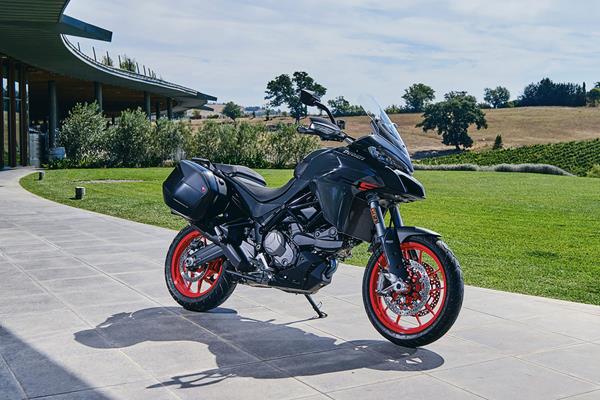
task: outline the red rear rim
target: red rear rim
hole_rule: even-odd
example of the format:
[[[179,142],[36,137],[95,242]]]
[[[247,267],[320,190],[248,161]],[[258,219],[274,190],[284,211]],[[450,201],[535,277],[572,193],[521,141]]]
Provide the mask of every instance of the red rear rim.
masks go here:
[[[434,323],[441,315],[447,296],[447,283],[445,271],[437,256],[426,246],[413,242],[407,242],[400,245],[405,258],[415,260],[425,268],[430,284],[430,290],[427,299],[422,307],[412,315],[401,315],[392,310],[385,301],[384,296],[377,294],[377,286],[379,277],[388,267],[387,260],[382,253],[370,274],[369,288],[370,301],[375,312],[377,319],[387,328],[399,334],[415,334],[423,331]],[[395,299],[399,296],[394,293],[391,297]],[[410,301],[413,299],[407,299],[405,303]],[[410,283],[411,287],[416,284]]]
[[[222,257],[201,266],[195,271],[188,270],[184,262],[194,241],[200,240],[206,244],[206,239],[202,237],[200,233],[196,231],[192,231],[182,238],[179,242],[174,252],[171,264],[171,274],[174,285],[178,292],[187,297],[196,298],[203,296],[209,293],[215,286],[221,273],[224,259]]]

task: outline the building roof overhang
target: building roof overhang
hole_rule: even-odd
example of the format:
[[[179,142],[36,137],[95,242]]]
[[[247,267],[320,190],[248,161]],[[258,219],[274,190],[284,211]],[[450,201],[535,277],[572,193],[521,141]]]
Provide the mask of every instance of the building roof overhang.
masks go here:
[[[68,40],[67,35],[110,42],[112,38],[112,32],[65,15],[64,11],[70,0],[7,0],[0,3],[0,52],[22,61],[37,68],[69,77],[142,91],[175,100],[175,111],[201,107],[208,101],[215,101],[216,97],[179,85],[156,78],[123,70],[105,65],[84,54]]]

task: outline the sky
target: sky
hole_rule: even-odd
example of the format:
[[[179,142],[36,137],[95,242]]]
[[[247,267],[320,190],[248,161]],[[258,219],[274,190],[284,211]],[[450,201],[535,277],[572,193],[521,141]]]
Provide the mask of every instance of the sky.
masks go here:
[[[208,2],[195,0],[72,0],[65,12],[71,16],[112,31],[114,40],[110,43],[75,38],[86,53],[91,54],[93,45],[98,54],[108,51],[113,58],[124,53],[156,71],[162,78],[218,97],[219,102],[234,101],[245,106],[265,104],[264,93],[267,82],[279,74],[306,71],[318,82],[327,88],[326,100],[341,95],[352,102],[362,94],[372,94],[382,105],[401,104],[404,89],[418,81],[434,88],[438,100],[451,90],[465,90],[482,101],[484,88],[502,85],[510,90],[512,99],[518,97],[527,84],[549,76],[553,81],[586,82],[589,88],[600,79],[600,2],[588,0],[454,0],[450,1],[406,0],[385,1],[357,0],[225,0]]]

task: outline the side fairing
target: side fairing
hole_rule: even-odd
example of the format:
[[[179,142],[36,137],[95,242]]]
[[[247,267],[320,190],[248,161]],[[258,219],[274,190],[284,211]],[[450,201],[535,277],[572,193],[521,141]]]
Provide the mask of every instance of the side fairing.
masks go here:
[[[338,149],[329,149],[316,155],[307,166],[304,166],[300,178],[311,182],[311,189],[317,197],[326,221],[332,224],[340,232],[363,241],[371,241],[373,223],[370,217],[368,205],[364,197],[364,193],[358,187],[358,182],[367,182],[381,187],[384,183],[378,176],[377,171],[364,162],[364,158],[359,155],[350,152],[344,148]]]

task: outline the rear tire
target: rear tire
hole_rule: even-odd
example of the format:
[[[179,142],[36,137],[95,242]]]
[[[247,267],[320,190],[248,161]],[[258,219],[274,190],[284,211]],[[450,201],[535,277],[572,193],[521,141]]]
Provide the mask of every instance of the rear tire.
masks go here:
[[[222,257],[209,262],[202,266],[196,271],[190,271],[182,264],[187,252],[194,241],[202,240],[206,244],[206,240],[199,231],[188,226],[180,231],[171,244],[165,262],[165,277],[168,290],[174,300],[184,308],[191,311],[202,312],[210,310],[217,307],[227,300],[236,287],[236,283],[226,271],[227,258]]]
[[[377,294],[376,288],[380,273],[387,268],[387,262],[380,248],[375,251],[369,261],[363,277],[363,302],[368,317],[370,321],[380,334],[393,343],[405,347],[418,347],[432,343],[444,335],[451,327],[457,318],[462,305],[464,288],[462,273],[458,262],[454,255],[444,242],[434,236],[416,236],[408,238],[402,245],[403,254],[424,266],[431,285],[431,289],[425,302],[418,310],[415,316],[397,314],[386,301],[384,296]],[[392,298],[397,294],[393,293]]]

